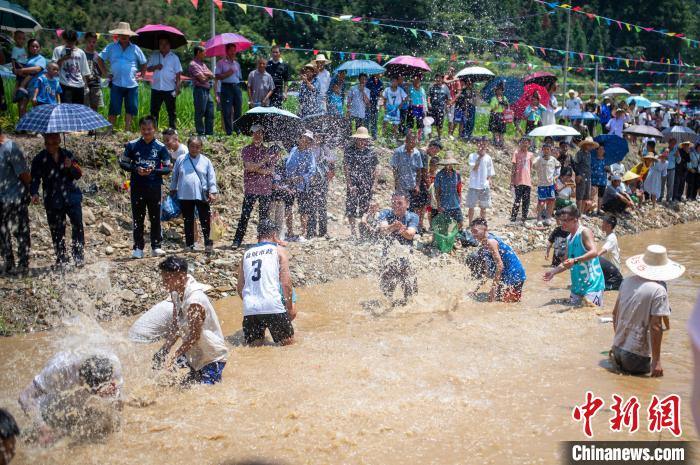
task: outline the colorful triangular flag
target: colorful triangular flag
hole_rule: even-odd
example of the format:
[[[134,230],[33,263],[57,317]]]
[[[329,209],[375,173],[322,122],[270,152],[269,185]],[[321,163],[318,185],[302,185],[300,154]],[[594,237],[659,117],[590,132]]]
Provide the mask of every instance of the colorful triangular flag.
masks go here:
[[[285,10],[285,12],[289,15],[291,19],[295,22],[295,12],[290,10]]]
[[[264,9],[268,14],[271,17],[273,17],[273,9],[269,7],[264,7]]]
[[[191,2],[195,9],[199,8],[198,7],[198,0],[191,0]]]
[[[236,3],[238,7],[242,9],[245,15],[246,13],[247,15],[247,5],[242,3]]]
[[[219,11],[222,11],[223,9],[223,5],[222,0],[212,0],[214,4],[218,7]]]
[[[417,30],[414,28],[410,28],[411,33],[417,38]]]
[[[318,22],[318,18],[319,18],[317,14],[312,14],[309,16],[311,16],[314,22]]]

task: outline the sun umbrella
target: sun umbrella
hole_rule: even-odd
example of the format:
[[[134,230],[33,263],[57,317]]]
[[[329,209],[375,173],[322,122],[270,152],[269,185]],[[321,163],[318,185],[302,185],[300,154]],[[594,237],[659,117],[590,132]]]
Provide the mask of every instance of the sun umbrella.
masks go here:
[[[649,109],[650,108],[661,108],[663,107],[660,103],[656,102],[651,102]]]
[[[644,137],[649,137],[662,138],[663,134],[659,130],[652,126],[642,125],[633,125],[623,130],[623,134],[629,134]]]
[[[504,82],[504,94],[509,102],[513,103],[517,102],[524,92],[524,86],[522,81],[519,78],[498,76],[494,78],[485,85],[481,92],[482,98],[488,103],[495,94],[495,88],[500,82]]]
[[[621,87],[612,87],[607,89],[600,95],[605,96],[611,96],[626,95],[630,95],[630,92],[625,89]]]
[[[547,72],[536,72],[531,74],[524,77],[522,81],[526,84],[538,84],[542,86],[546,86],[554,82],[556,82],[557,78],[554,74]]]
[[[470,66],[472,67],[467,67],[459,71],[456,75],[457,78],[465,80],[469,80],[474,82],[481,81],[486,81],[490,79],[496,75],[492,72],[486,68],[477,66]]]
[[[159,50],[159,40],[164,37],[169,39],[172,48],[174,49],[186,45],[187,43],[184,33],[173,27],[160,24],[149,24],[135,31],[139,35],[131,39],[132,42],[141,47],[151,50]]]
[[[640,96],[634,96],[626,99],[626,102],[628,105],[634,102],[638,108],[649,108],[652,106],[651,101],[650,102],[647,98]]]
[[[583,112],[569,117],[569,119],[573,120],[592,121],[597,121],[599,120],[598,116],[590,112]]]
[[[306,129],[310,130],[316,134],[322,134],[325,138],[325,142],[331,147],[337,147],[345,144],[352,133],[349,120],[338,116],[325,114],[327,115],[313,115],[302,118],[303,125]]]
[[[550,137],[573,136],[580,136],[580,133],[572,127],[555,124],[547,125],[536,128],[529,133],[528,136],[535,137],[545,137],[552,136]]]
[[[678,101],[676,100],[662,100],[658,102],[658,103],[664,107],[669,108],[674,108],[678,106]]]
[[[626,140],[614,134],[603,134],[594,138],[595,141],[604,146],[605,150],[605,166],[621,162],[629,151],[628,144]]]
[[[346,71],[348,77],[353,77],[358,76],[363,73],[368,75],[381,74],[386,71],[384,67],[373,61],[369,60],[351,60],[342,64],[335,69],[334,74],[336,74],[341,71]]]
[[[666,129],[662,132],[665,141],[669,141],[673,137],[678,143],[687,142],[693,142],[697,139],[697,134],[691,129],[687,127],[683,126],[675,126]]]
[[[84,132],[111,125],[105,118],[88,107],[80,104],[54,104],[52,105],[43,105],[36,107],[22,117],[17,124],[16,130],[44,133]]]
[[[285,145],[295,143],[301,134],[303,127],[302,120],[296,115],[285,110],[274,107],[255,107],[247,112],[234,122],[234,128],[246,135],[252,135],[251,128],[254,124],[262,125],[266,141],[279,141],[284,143]]]
[[[402,55],[391,59],[384,66],[389,77],[397,76],[411,77],[432,71],[423,59],[417,57]]]
[[[0,0],[0,28],[11,31],[20,30],[27,32],[33,32],[42,28],[40,24],[33,18],[29,12],[17,4],[11,3],[5,0]]]
[[[512,108],[516,119],[525,119],[525,109],[530,103],[531,98],[536,92],[539,96],[540,101],[543,105],[549,101],[549,94],[545,88],[538,84],[526,84],[524,87],[522,96],[512,105]]]
[[[249,40],[241,35],[233,33],[223,33],[208,40],[205,44],[205,55],[209,57],[220,56],[226,56],[226,46],[229,44],[235,44],[237,53],[238,51],[239,53],[252,47],[253,43]]]

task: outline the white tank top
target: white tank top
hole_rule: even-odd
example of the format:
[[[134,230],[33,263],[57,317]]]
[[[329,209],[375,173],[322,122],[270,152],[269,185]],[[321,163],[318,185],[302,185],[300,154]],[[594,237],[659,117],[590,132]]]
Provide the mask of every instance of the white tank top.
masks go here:
[[[243,268],[245,281],[243,291],[243,316],[285,313],[286,311],[280,295],[279,262],[277,244],[268,242],[262,242],[248,249],[243,256]]]

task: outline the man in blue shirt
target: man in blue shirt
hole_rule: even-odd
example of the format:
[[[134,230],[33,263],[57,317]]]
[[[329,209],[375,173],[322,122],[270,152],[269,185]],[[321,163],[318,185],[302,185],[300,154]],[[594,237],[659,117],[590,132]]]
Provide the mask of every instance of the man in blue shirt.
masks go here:
[[[301,230],[301,235],[297,237],[293,235],[291,229],[288,233],[287,240],[303,242],[306,240],[304,236],[307,232],[309,216],[314,212],[314,200],[311,185],[311,180],[316,172],[316,164],[312,146],[315,140],[313,132],[306,130],[300,138],[297,146],[290,151],[286,164],[287,176],[287,182],[295,193],[294,196],[297,201],[300,216]],[[287,212],[287,225],[293,225],[293,212],[291,208]]]
[[[445,167],[437,173],[434,182],[434,190],[439,212],[444,214],[455,220],[458,224],[460,232],[463,228],[463,215],[460,206],[459,186],[461,183],[461,176],[453,167],[459,163],[454,157],[452,152],[448,151],[447,158],[439,163]]]
[[[132,257],[138,259],[143,258],[143,251],[145,247],[144,234],[144,225],[147,210],[151,228],[150,238],[153,256],[162,256],[166,253],[161,248],[162,238],[160,220],[162,177],[170,173],[171,169],[171,157],[165,145],[155,139],[156,123],[154,117],[150,115],[142,118],[139,122],[141,137],[126,144],[124,152],[120,162],[120,167],[130,173],[130,183],[134,246]]]
[[[419,171],[424,167],[420,151],[416,147],[416,135],[410,130],[406,133],[405,144],[395,150],[390,161],[394,176],[394,187],[396,191],[407,195],[411,202],[415,199],[417,200],[420,194],[420,182],[422,178]],[[411,211],[416,211],[412,207]]]
[[[146,71],[147,59],[139,47],[130,42],[130,37],[138,35],[131,30],[129,23],[120,22],[117,28],[108,32],[118,36],[117,42],[110,43],[97,57],[97,63],[103,75],[111,75],[110,102],[108,116],[109,122],[114,126],[117,117],[121,112],[123,101],[125,108],[125,130],[131,131],[133,116],[138,114],[138,84],[136,80],[136,74],[139,70],[143,76]],[[105,62],[110,61],[111,74],[107,73]]]
[[[396,192],[392,195],[391,204],[391,209],[382,210],[378,217],[379,233],[387,242],[383,252],[384,263],[380,278],[380,287],[386,298],[391,299],[398,284],[402,286],[404,294],[404,298],[391,304],[396,305],[405,305],[413,294],[417,293],[417,280],[415,270],[409,258],[419,222],[417,214],[408,211],[409,202],[405,194]],[[399,243],[398,247],[391,247],[392,243]]]
[[[378,105],[379,100],[384,88],[384,83],[381,81],[380,76],[375,74],[371,76],[366,84],[366,88],[370,91],[370,105],[367,114],[367,124],[373,139],[377,138]]]

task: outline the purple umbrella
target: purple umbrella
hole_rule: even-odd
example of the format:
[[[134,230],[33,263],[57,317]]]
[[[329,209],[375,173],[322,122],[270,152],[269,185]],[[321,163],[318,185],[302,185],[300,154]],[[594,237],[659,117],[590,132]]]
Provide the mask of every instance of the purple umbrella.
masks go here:
[[[384,66],[387,71],[387,75],[391,77],[398,75],[402,75],[406,77],[409,77],[431,71],[431,69],[423,59],[417,57],[402,55],[404,56],[398,56],[387,62]]]
[[[170,26],[159,24],[149,24],[135,31],[139,36],[131,38],[131,42],[143,48],[151,50],[159,50],[159,40],[162,38],[168,38],[173,49],[186,45],[187,41],[185,36],[182,32],[175,28]]]
[[[219,56],[226,56],[226,46],[229,44],[235,44],[237,53],[252,47],[253,43],[243,36],[233,33],[224,33],[214,37],[205,43],[206,56],[210,57]]]

